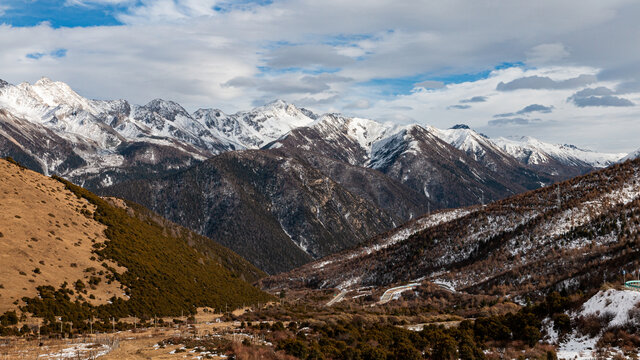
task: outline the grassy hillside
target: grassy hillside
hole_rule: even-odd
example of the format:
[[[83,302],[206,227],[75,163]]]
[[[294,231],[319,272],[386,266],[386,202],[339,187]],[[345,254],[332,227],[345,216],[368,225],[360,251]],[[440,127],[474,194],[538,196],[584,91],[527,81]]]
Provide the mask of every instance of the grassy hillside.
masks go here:
[[[47,229],[45,222],[47,216],[55,220],[72,202],[77,204],[72,210],[90,223],[94,221],[103,228],[88,236],[84,224],[76,221],[65,222],[61,228],[82,228],[73,235],[79,237],[78,241],[90,244],[91,249],[76,260],[85,274],[64,273],[67,280],[62,283],[54,281],[34,284],[39,296],[24,291],[22,310],[48,319],[51,324],[56,316],[62,316],[82,328],[82,321],[92,316],[97,318],[163,315],[167,316],[193,312],[198,307],[236,307],[246,304],[268,301],[271,297],[252,286],[244,280],[253,281],[264,274],[231,251],[163,219],[138,205],[105,200],[61,178],[50,179],[2,160],[3,167],[8,173],[40,178],[45,193],[60,200],[55,213],[31,219],[31,227]],[[20,202],[22,194],[31,187],[30,183],[21,181],[2,191],[4,205],[12,198]],[[91,290],[106,284],[118,284],[108,301],[97,303],[85,298],[91,296]],[[23,256],[22,262],[29,262],[30,248],[12,253],[16,257]],[[6,223],[1,224],[4,234],[10,234],[16,226]],[[43,238],[36,242],[44,244],[63,241],[55,238]],[[40,204],[34,201],[24,205],[36,213]],[[95,266],[84,268],[86,261],[96,262]],[[54,280],[56,268],[47,270]],[[62,185],[57,187],[51,183]]]

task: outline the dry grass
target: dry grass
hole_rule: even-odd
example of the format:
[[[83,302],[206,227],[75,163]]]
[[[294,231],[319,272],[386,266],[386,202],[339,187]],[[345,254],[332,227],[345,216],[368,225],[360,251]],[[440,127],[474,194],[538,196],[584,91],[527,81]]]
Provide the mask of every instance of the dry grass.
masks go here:
[[[118,282],[107,284],[106,279],[97,273],[104,269],[99,261],[90,259],[94,256],[91,251],[94,243],[102,243],[107,240],[104,234],[105,226],[86,216],[81,211],[91,215],[96,208],[83,199],[79,199],[65,188],[62,183],[29,170],[22,169],[15,165],[0,159],[0,245],[0,313],[17,308],[23,297],[33,297],[37,295],[36,287],[42,285],[50,285],[57,288],[66,281],[72,289],[74,284],[79,278],[86,284],[88,293],[82,295],[93,304],[102,304],[115,295],[122,296],[123,292]],[[100,283],[94,290],[89,287],[88,280],[91,275],[103,278]],[[123,272],[125,269],[107,261],[109,265]],[[95,268],[93,273],[84,270]],[[91,294],[95,296],[94,300],[88,299]]]

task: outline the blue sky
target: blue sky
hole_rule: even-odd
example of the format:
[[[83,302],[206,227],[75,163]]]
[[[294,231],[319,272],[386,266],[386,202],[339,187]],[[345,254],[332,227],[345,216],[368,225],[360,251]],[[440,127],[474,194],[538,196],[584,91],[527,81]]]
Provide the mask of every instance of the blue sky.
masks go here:
[[[102,99],[124,98],[134,103],[145,103],[157,97],[178,101],[191,111],[201,107],[217,107],[230,113],[279,98],[321,112],[329,111],[402,123],[415,122],[442,127],[464,122],[490,136],[532,135],[551,142],[569,142],[596,150],[627,151],[640,147],[640,143],[630,135],[640,132],[638,105],[640,101],[640,50],[635,43],[640,36],[640,4],[630,0],[596,0],[480,2],[473,0],[445,2],[437,0],[412,1],[284,0],[234,1],[196,0],[4,0],[0,4],[0,36],[0,78],[14,83],[34,81],[43,76],[66,82],[84,96]],[[532,104],[552,109],[543,113],[518,113]],[[518,114],[518,118],[496,118],[500,114]]]
[[[4,15],[0,17],[1,22],[15,26],[34,26],[44,22],[50,23],[53,28],[64,27],[76,27],[122,25],[122,23],[114,16],[118,13],[127,9],[125,5],[117,4],[69,4],[64,0],[39,0],[35,1],[15,0],[10,0],[2,3],[8,8],[4,11]]]

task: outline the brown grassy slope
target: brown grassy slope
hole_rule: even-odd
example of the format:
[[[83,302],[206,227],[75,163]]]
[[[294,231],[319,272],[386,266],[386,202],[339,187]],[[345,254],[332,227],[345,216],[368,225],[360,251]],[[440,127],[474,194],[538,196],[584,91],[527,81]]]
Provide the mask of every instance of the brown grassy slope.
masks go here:
[[[76,280],[82,279],[86,286],[91,275],[103,278],[94,290],[88,287],[87,300],[94,304],[103,304],[114,295],[122,296],[123,291],[116,280],[109,285],[104,277],[97,273],[103,269],[101,261],[93,260],[92,247],[95,243],[103,243],[107,240],[104,234],[105,226],[81,213],[93,214],[95,207],[86,200],[79,198],[66,189],[63,183],[23,168],[0,158],[0,251],[0,313],[18,307],[13,303],[24,296],[32,297],[37,295],[36,287],[42,285],[50,285],[56,288],[67,281],[72,288]],[[105,262],[122,273],[125,269],[109,261]],[[91,294],[95,295],[95,300],[88,299]],[[84,271],[92,268],[96,271]]]

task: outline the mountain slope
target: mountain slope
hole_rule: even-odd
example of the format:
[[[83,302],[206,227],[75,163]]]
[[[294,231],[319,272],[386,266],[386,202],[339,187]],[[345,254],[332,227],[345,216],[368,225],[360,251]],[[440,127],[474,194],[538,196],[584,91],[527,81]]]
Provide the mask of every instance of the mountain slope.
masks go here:
[[[407,282],[420,278],[448,283],[458,290],[487,293],[536,294],[538,290],[555,289],[591,289],[609,278],[618,276],[620,269],[633,269],[635,260],[640,254],[637,229],[640,224],[640,173],[640,161],[631,161],[561,183],[557,186],[544,188],[519,195],[481,207],[474,207],[432,214],[372,240],[359,247],[316,261],[292,272],[263,280],[263,285],[268,288],[297,286],[349,288],[368,285],[379,286]]]
[[[407,127],[394,135],[375,143],[372,148],[372,157],[369,166],[382,172],[415,190],[423,193],[427,198],[432,199],[438,203],[440,208],[457,207],[502,198],[506,196],[524,191],[524,187],[519,184],[508,183],[500,174],[481,165],[466,154],[441,140],[434,132],[417,125]]]
[[[136,205],[117,200],[104,200],[83,189],[61,179],[48,178],[4,160],[0,160],[0,170],[4,180],[0,185],[0,232],[2,286],[0,290],[0,309],[15,308],[13,301],[18,300],[23,310],[46,318],[63,315],[74,322],[87,319],[91,312],[118,317],[143,314],[174,315],[203,306],[219,307],[226,303],[238,306],[244,303],[268,300],[269,296],[261,292],[242,279],[253,281],[264,274],[232,252],[178,226],[159,219],[156,215]]]
[[[558,180],[563,180],[567,177],[557,176],[551,176],[547,174],[536,171],[526,164],[521,162],[511,154],[507,153],[496,144],[494,140],[476,132],[465,125],[457,125],[449,129],[443,130],[432,128],[431,130],[441,139],[467,154],[480,164],[495,172],[499,173],[510,183],[518,184],[529,190],[535,189]]]
[[[624,162],[628,160],[634,160],[638,158],[640,158],[640,149],[639,149],[635,151],[631,153],[630,153],[620,160],[620,162]]]
[[[494,166],[481,162],[477,155],[463,152],[441,139],[445,132],[431,127],[426,128],[416,125],[402,127],[378,123],[371,120],[346,117],[334,114],[321,116],[313,125],[296,129],[267,147],[279,149],[288,153],[309,158],[316,154],[328,159],[378,171],[397,183],[399,187],[410,189],[423,204],[430,203],[434,209],[460,206],[480,203],[483,199],[494,200],[540,186],[541,178],[496,147],[490,144],[493,153],[482,158],[494,162]],[[548,178],[541,179],[550,182]]]
[[[301,265],[313,259],[344,249],[394,226],[394,218],[364,199],[350,192],[331,179],[315,169],[302,159],[291,157],[277,151],[248,150],[222,154],[180,173],[154,179],[134,181],[104,189],[106,194],[127,198],[145,205],[170,219],[180,223],[229,247],[265,271],[275,273]]]

